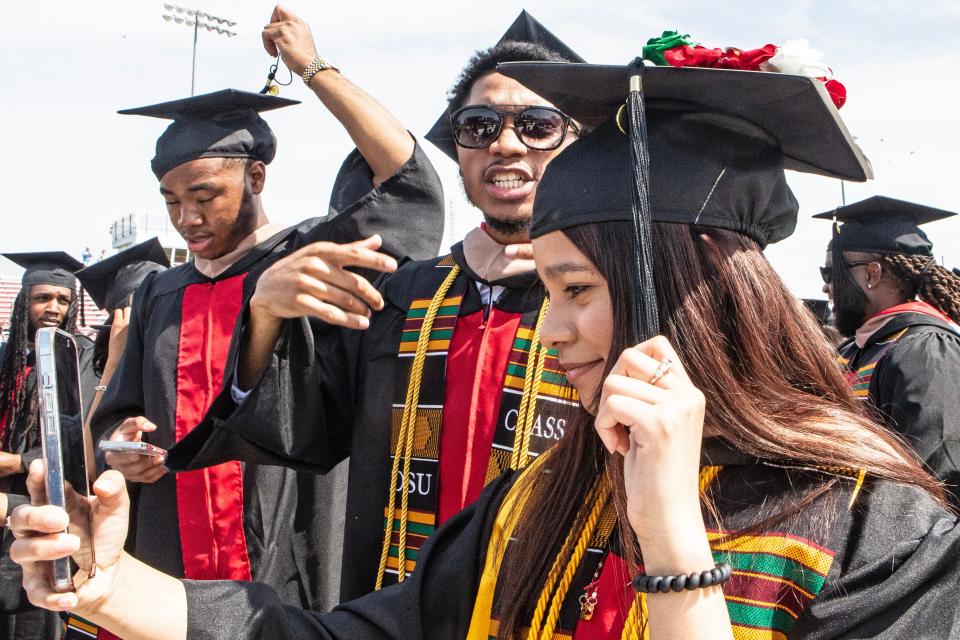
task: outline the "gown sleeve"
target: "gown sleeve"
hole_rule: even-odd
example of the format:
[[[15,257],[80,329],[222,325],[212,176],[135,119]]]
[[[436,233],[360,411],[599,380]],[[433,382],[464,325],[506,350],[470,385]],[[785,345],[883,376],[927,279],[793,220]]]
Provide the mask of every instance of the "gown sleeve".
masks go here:
[[[331,612],[323,615],[281,604],[275,592],[265,585],[247,582],[185,582],[188,606],[188,638],[200,640],[239,640],[269,637],[278,640],[298,639],[347,640],[428,640],[461,639],[467,634],[492,523],[513,478],[507,474],[488,486],[478,500],[442,525],[423,547],[416,569],[406,581],[341,605]]]
[[[231,460],[260,464],[279,465],[314,473],[326,473],[349,455],[352,435],[355,359],[348,356],[362,336],[357,332],[343,331],[320,322],[302,318],[285,321],[280,339],[260,380],[239,405],[234,403],[228,381],[199,425],[170,449],[166,466],[175,471],[198,469]],[[237,355],[233,348],[228,370],[235,371]],[[242,325],[235,334],[234,347],[243,331]],[[240,322],[246,324],[246,311]]]
[[[807,609],[789,635],[789,639],[826,640],[873,638],[887,640],[910,638],[956,638],[960,630],[960,528],[955,517],[918,490],[886,482],[881,482],[868,492],[866,488],[858,499],[844,552],[838,554],[822,591]]]
[[[947,485],[955,505],[960,506],[960,410],[960,394],[957,386],[960,379],[960,337],[940,331],[928,331],[912,336],[907,336],[883,359],[878,367],[876,393],[876,402],[881,411],[888,416],[894,429],[905,435],[919,456]]]
[[[383,240],[383,251],[400,259],[424,260],[435,257],[439,249],[444,227],[445,207],[442,185],[434,168],[416,140],[414,149],[408,161],[392,176],[378,186],[373,184],[373,172],[359,151],[355,150],[346,158],[339,171],[332,190],[328,216],[323,224],[317,225],[301,239],[303,244],[323,240],[340,243],[352,242],[379,233]]]
[[[116,426],[126,418],[145,415],[145,405],[143,386],[144,336],[146,302],[149,297],[153,275],[151,273],[135,293],[125,348],[113,377],[112,382],[107,388],[96,410],[90,418],[91,436],[94,443],[107,438]]]

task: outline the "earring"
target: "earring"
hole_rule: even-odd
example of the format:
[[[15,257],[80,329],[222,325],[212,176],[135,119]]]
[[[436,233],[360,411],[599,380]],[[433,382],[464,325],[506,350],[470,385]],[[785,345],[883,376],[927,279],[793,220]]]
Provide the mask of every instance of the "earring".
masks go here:
[[[872,284],[868,283],[867,286],[868,289],[872,289]]]

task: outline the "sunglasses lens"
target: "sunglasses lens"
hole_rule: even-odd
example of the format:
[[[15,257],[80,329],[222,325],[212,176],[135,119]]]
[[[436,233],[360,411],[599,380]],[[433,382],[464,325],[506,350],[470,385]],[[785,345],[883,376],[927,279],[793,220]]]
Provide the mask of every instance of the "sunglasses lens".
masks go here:
[[[562,114],[554,110],[542,108],[528,108],[517,115],[515,126],[519,135],[526,145],[535,149],[554,149],[562,142],[565,132],[565,120]]]
[[[501,121],[500,115],[491,109],[480,107],[463,109],[455,114],[453,121],[453,131],[459,145],[469,148],[483,148],[489,146],[496,138],[499,132]]]
[[[825,284],[830,284],[832,280],[832,268],[820,266],[820,270],[821,276]]]

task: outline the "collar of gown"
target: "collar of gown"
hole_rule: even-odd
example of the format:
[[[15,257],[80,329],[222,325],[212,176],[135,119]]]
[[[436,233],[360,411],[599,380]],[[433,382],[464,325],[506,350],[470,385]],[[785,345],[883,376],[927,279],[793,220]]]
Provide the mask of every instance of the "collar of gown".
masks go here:
[[[534,260],[530,260],[506,257],[505,252],[508,245],[502,245],[492,238],[486,231],[479,227],[470,231],[464,238],[462,242],[462,247],[464,259],[472,272],[483,282],[492,283],[522,274],[527,274],[535,271]]]

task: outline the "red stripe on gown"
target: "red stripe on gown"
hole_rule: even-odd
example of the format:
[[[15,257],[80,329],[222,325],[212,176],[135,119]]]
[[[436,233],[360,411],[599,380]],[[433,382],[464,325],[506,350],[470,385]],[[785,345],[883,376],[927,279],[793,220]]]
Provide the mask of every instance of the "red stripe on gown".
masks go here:
[[[243,524],[243,480],[241,463],[232,461],[217,466],[177,474],[176,480],[179,526],[185,577],[189,579],[212,580],[218,579],[251,580],[251,572]],[[191,285],[184,290],[177,362],[177,398],[175,420],[175,439],[180,440],[198,424],[221,389],[231,336],[242,305],[243,274],[216,282]]]
[[[485,323],[482,311],[457,319],[448,352],[440,443],[438,505],[438,526],[478,498],[484,487],[490,454],[502,397],[505,375],[521,315],[491,308]]]
[[[26,365],[22,374],[17,377],[13,393],[16,394],[20,389],[27,379],[32,369],[32,365]],[[12,408],[0,415],[0,442],[4,437],[8,421],[8,417],[12,412]]]

